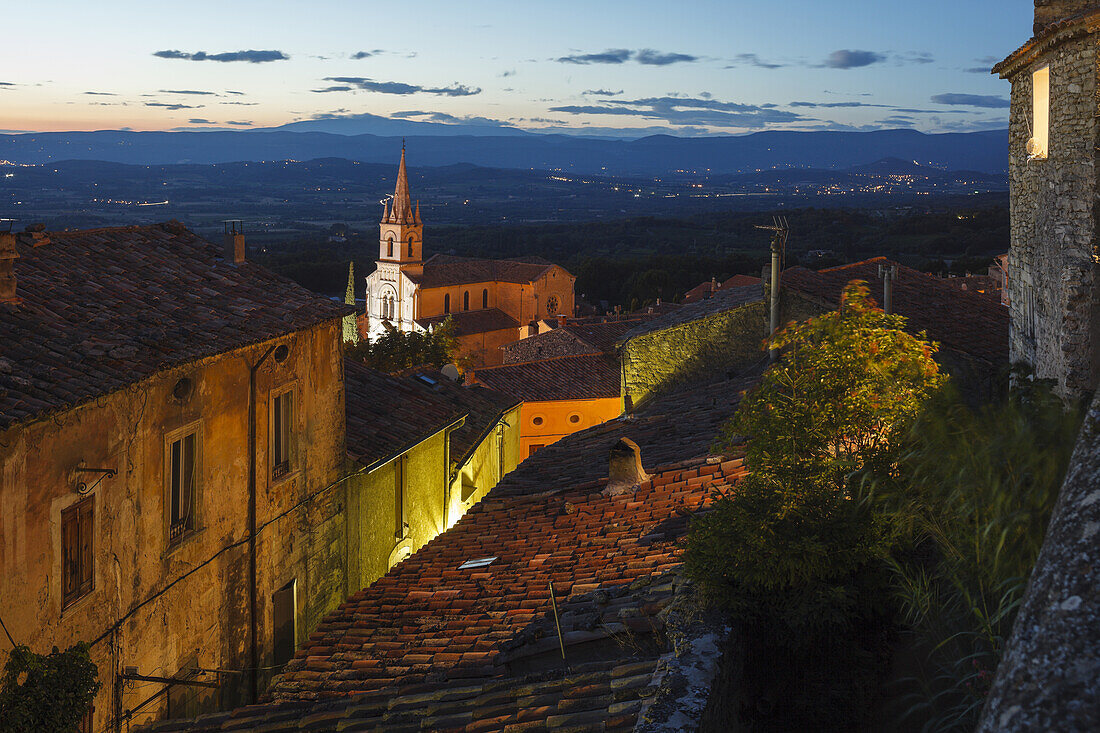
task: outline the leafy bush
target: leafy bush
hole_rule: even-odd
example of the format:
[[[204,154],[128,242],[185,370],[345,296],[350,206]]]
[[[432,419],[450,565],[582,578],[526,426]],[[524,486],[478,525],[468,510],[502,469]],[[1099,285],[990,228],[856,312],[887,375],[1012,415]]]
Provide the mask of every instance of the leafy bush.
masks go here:
[[[89,657],[87,644],[80,643],[61,653],[55,646],[49,655],[38,655],[24,645],[13,648],[4,668],[2,687],[0,685],[0,733],[37,733],[42,731],[75,732],[82,718],[88,710],[100,685],[97,679],[98,670]]]
[[[429,366],[437,368],[456,361],[455,355],[458,347],[453,320],[449,316],[444,322],[430,331],[420,332],[402,332],[386,322],[384,334],[374,342],[365,341],[346,349],[347,356],[361,361],[376,370],[391,373],[415,366]]]

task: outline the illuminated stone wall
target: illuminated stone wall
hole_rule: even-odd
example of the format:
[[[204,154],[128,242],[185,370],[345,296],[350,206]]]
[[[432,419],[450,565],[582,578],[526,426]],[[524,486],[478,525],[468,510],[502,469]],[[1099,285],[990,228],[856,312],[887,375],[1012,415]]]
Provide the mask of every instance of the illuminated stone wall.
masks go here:
[[[1097,153],[1097,37],[1083,30],[1062,39],[1040,44],[1007,70],[1012,85],[1009,148],[1011,227],[1008,292],[1012,317],[1010,352],[1012,361],[1028,363],[1039,377],[1057,379],[1064,394],[1075,397],[1095,387],[1097,379],[1097,318],[1094,292],[1096,279]],[[1029,161],[1026,146],[1032,134],[1032,72],[1045,63],[1050,63],[1050,108],[1049,157]]]
[[[631,397],[636,407],[653,396],[686,384],[721,375],[729,371],[739,371],[767,357],[761,345],[767,333],[767,313],[765,302],[755,302],[733,310],[725,311],[659,331],[636,336],[623,345],[621,355],[623,371],[622,394]]]

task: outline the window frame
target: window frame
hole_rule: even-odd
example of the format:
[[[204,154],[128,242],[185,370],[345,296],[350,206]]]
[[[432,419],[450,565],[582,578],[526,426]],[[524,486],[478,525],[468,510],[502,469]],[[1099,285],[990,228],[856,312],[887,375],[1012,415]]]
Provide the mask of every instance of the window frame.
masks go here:
[[[299,472],[300,438],[300,397],[297,380],[292,380],[272,389],[269,394],[268,407],[268,475],[272,485],[287,481]],[[285,424],[289,427],[289,435],[284,442],[284,447],[288,454],[285,460],[276,462],[276,441],[278,437],[276,426],[276,402],[290,394],[290,415]]]
[[[201,525],[200,514],[202,486],[203,446],[203,426],[201,420],[195,420],[164,434],[163,468],[164,504],[164,532],[169,548],[177,546],[186,538],[197,532]],[[176,530],[177,523],[173,521],[174,487],[175,472],[172,457],[174,444],[184,441],[189,436],[194,436],[192,487],[191,485],[189,526]]]
[[[1043,160],[1049,158],[1050,148],[1050,112],[1051,90],[1051,69],[1049,63],[1043,63],[1032,70],[1032,88],[1031,137],[1042,147],[1041,152],[1030,157],[1034,160]]]
[[[61,592],[61,610],[66,610],[93,593],[95,588],[95,494],[91,493],[59,511],[61,569],[60,576]],[[79,587],[70,592],[68,587],[70,575],[67,548],[67,526],[71,522],[75,524],[78,563],[86,572],[79,572]]]
[[[409,528],[407,510],[408,476],[408,466],[409,454],[406,453],[394,459],[394,480],[395,540],[400,541],[406,539],[409,534]]]

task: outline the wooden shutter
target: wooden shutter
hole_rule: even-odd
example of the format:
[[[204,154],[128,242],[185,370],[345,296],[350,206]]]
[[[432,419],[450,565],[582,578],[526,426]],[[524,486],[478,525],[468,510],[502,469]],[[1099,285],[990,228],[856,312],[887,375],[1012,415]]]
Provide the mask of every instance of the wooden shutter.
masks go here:
[[[395,491],[395,535],[399,540],[405,536],[405,494],[406,468],[407,456],[402,456],[394,461]]]
[[[93,570],[94,498],[89,497],[62,512],[61,540],[62,544],[62,605],[66,606],[91,591],[93,583]]]
[[[80,580],[79,595],[82,596],[91,591],[93,580],[92,570],[93,566],[93,522],[94,516],[93,511],[94,501],[90,498],[82,502],[80,513],[80,523],[79,527],[80,543]]]

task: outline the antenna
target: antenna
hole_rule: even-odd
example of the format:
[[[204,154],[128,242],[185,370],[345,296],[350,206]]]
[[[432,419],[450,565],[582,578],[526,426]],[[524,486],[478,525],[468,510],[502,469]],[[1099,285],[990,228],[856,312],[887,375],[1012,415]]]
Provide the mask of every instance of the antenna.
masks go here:
[[[785,216],[773,216],[773,225],[755,225],[756,229],[771,231],[774,232],[771,243],[770,312],[770,338],[774,340],[775,336],[779,329],[780,309],[780,293],[779,289],[780,281],[781,263],[789,234],[789,225]],[[778,358],[778,351],[774,348],[769,348],[769,358],[772,363]]]

